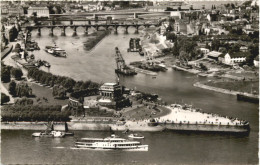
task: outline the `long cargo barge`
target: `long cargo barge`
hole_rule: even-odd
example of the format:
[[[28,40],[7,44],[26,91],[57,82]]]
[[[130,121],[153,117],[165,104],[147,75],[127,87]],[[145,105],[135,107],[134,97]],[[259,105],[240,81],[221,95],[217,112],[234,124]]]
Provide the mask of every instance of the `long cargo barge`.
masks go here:
[[[259,97],[260,96],[251,94],[243,93],[239,93],[241,94],[237,94],[237,100],[241,101],[245,101],[253,103],[259,103]]]

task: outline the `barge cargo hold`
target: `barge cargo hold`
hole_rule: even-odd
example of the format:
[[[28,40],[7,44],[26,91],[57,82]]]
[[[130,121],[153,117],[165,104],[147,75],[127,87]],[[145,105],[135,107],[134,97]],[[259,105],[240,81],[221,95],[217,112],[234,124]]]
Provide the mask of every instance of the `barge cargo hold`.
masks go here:
[[[129,44],[129,48],[126,50],[129,52],[138,52],[142,49],[140,43],[140,38],[130,38]]]

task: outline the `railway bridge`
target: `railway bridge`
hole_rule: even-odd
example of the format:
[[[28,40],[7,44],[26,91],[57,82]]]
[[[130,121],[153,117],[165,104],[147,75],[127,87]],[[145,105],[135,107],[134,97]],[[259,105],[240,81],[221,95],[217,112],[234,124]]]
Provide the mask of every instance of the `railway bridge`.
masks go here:
[[[127,35],[128,31],[129,26],[130,27],[134,27],[135,29],[135,33],[138,33],[139,28],[141,27],[148,28],[152,26],[156,26],[155,27],[159,26],[159,23],[138,23],[136,24],[103,24],[79,25],[41,25],[29,26],[23,27],[27,30],[30,31],[34,29],[37,29],[38,31],[38,35],[41,35],[41,29],[44,28],[48,28],[50,29],[49,32],[50,35],[53,35],[53,32],[54,28],[58,28],[61,29],[61,35],[64,36],[66,35],[66,28],[72,28],[73,30],[73,35],[77,35],[77,28],[82,27],[85,29],[85,34],[88,34],[88,29],[92,27],[93,27],[97,30],[101,29],[99,28],[105,28],[107,31],[109,28],[113,28],[115,31],[116,34],[119,26],[125,28],[125,32]]]

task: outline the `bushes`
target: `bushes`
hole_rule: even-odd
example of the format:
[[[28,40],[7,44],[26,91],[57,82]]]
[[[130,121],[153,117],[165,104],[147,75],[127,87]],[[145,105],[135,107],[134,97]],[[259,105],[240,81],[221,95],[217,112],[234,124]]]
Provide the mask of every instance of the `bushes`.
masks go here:
[[[90,81],[84,81],[86,82],[80,81],[76,81],[68,77],[60,76],[56,76],[46,72],[33,68],[28,70],[28,77],[40,82],[40,83],[48,85],[52,87],[55,86],[53,89],[53,96],[55,96],[57,98],[65,98],[66,96],[66,92],[70,92],[74,94],[71,94],[77,98],[92,95],[97,93],[100,84]]]
[[[40,105],[25,105],[27,106],[21,105],[16,105],[12,106],[4,106],[2,109],[2,114],[1,112],[2,117],[2,121],[69,121],[69,117],[70,113],[67,111],[61,111],[61,106],[59,105],[54,105],[56,106],[51,105],[51,106],[44,105],[38,106]]]
[[[11,66],[7,66],[2,63],[1,64],[1,81],[5,83],[10,82],[11,75],[10,77],[10,75],[12,67]]]
[[[15,101],[15,105],[23,105],[24,106],[29,105],[33,105],[33,100],[31,99],[25,98],[21,98],[23,99],[18,99]]]
[[[10,97],[3,93],[1,93],[1,104],[2,106],[5,102],[6,103],[10,101]]]
[[[15,79],[20,80],[23,75],[22,70],[19,68],[12,68],[11,70],[11,74]]]

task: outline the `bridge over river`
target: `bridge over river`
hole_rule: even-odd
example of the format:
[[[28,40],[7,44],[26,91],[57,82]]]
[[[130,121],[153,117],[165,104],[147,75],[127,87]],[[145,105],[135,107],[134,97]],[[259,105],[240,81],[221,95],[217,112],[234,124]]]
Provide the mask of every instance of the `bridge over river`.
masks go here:
[[[27,26],[23,27],[30,31],[34,29],[38,29],[38,35],[42,34],[41,33],[41,29],[44,28],[49,28],[50,30],[50,35],[53,35],[53,29],[56,28],[60,28],[61,30],[61,35],[64,36],[66,35],[66,28],[72,28],[73,30],[73,35],[76,35],[77,33],[77,29],[78,27],[82,27],[85,28],[85,34],[88,34],[88,29],[92,27],[93,27],[97,30],[99,30],[101,27],[106,29],[107,31],[109,28],[113,28],[115,31],[116,34],[117,32],[118,27],[123,27],[125,28],[125,32],[127,35],[128,31],[129,26],[130,27],[134,27],[135,29],[135,33],[138,33],[138,29],[141,27],[148,28],[152,26],[156,26],[155,27],[159,26],[159,23],[139,23],[135,24],[96,24],[78,25],[43,25]]]

